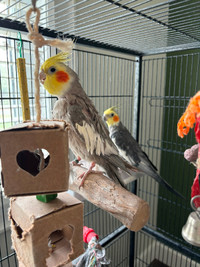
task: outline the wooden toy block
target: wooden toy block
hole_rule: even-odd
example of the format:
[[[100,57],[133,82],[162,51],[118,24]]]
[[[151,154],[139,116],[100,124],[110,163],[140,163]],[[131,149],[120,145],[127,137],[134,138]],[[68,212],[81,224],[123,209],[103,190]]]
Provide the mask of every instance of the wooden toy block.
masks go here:
[[[33,196],[11,198],[10,212],[9,212],[11,223],[11,235],[13,246],[15,250],[21,266],[28,267],[46,267],[44,266],[53,267],[62,266],[72,261],[84,252],[83,245],[83,204],[77,199],[66,193],[59,193],[57,198],[47,204],[39,201]]]
[[[69,172],[68,149],[68,134],[66,122],[56,121],[42,121],[39,123],[29,122],[21,124],[9,129],[0,132],[0,152],[2,164],[2,183],[5,195],[9,197],[14,196],[40,194],[53,194],[59,192],[66,191],[68,188]],[[49,153],[45,158],[42,151],[45,151]]]

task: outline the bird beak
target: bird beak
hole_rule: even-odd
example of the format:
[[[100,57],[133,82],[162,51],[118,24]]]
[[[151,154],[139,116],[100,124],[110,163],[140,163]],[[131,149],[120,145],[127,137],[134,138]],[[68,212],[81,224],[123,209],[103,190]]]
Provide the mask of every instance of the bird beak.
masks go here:
[[[44,84],[46,77],[46,75],[44,71],[42,70],[39,74],[39,79],[42,84]]]

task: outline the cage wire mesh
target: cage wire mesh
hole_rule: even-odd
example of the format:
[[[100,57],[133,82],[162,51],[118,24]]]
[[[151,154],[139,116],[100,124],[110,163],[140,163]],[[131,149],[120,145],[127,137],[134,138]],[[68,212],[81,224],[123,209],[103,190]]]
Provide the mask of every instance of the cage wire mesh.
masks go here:
[[[111,266],[122,267],[124,267],[129,266],[129,262],[130,248],[129,244],[130,242],[130,232],[127,230],[119,236],[110,242],[105,248],[106,248],[106,253],[111,256],[109,257],[112,259]]]
[[[161,265],[159,266],[182,267],[199,267],[199,264],[197,262],[177,251],[171,247],[166,245],[162,242],[160,242],[152,236],[145,233],[145,232],[141,231],[137,234],[136,242],[137,246],[136,249],[136,257],[134,266],[138,267],[143,267],[150,266],[149,264],[155,260],[159,260],[160,264],[164,263],[167,265]],[[154,266],[158,266],[160,265],[156,265]]]
[[[133,237],[128,230],[106,243],[107,252],[112,261],[111,266],[134,266],[139,267],[148,266],[155,258],[171,267],[200,267],[200,249],[190,245],[181,238],[181,230],[191,210],[189,205],[191,185],[195,176],[195,168],[184,159],[183,154],[185,150],[195,144],[195,140],[193,131],[186,137],[182,139],[177,136],[176,127],[177,122],[184,111],[189,100],[200,88],[199,72],[200,56],[200,21],[199,16],[200,4],[199,0],[171,0],[167,1],[147,0],[130,1],[120,0],[93,1],[77,0],[43,0],[38,2],[38,6],[41,12],[40,31],[45,35],[52,37],[60,36],[65,37],[72,36],[77,43],[90,45],[90,47],[75,47],[70,65],[78,74],[83,87],[94,102],[97,109],[101,115],[108,107],[118,104],[120,108],[120,117],[125,126],[136,136],[143,149],[157,168],[162,177],[166,179],[172,186],[186,197],[185,201],[173,195],[157,184],[149,177],[141,178],[137,185],[137,194],[148,202],[151,208],[150,218],[147,226]],[[11,37],[2,36],[0,40],[1,58],[1,80],[0,128],[4,129],[21,121],[22,117],[15,61],[17,57],[17,38],[13,38],[14,34],[9,29],[25,31],[24,16],[31,3],[27,0],[2,0],[0,4],[0,26],[7,30],[6,35]],[[94,228],[102,240],[114,231],[121,227],[121,223],[102,210],[85,201],[85,225]],[[4,198],[1,190],[0,243],[0,266],[4,267],[17,265],[15,254],[11,249],[9,226],[7,220],[8,200]],[[34,120],[33,73],[34,58],[31,53],[33,44],[23,39],[23,54],[27,62],[27,69],[31,115]],[[52,106],[56,99],[50,96],[41,87],[42,118],[50,118]],[[54,50],[45,48],[40,50],[42,61],[54,54]],[[97,50],[99,46],[110,50]],[[139,103],[139,111],[136,107],[138,97]],[[141,56],[139,60],[132,55]],[[136,120],[137,111],[139,120]]]
[[[133,93],[132,89],[134,86],[135,65],[139,63],[135,58],[128,59],[114,55],[106,55],[99,53],[85,51],[78,49],[74,49],[72,56],[72,60],[68,63],[78,74],[82,85],[85,89],[87,93],[92,99],[97,109],[102,115],[104,110],[112,105],[117,104],[122,108],[121,116],[127,126],[131,131],[132,125],[133,101]],[[1,129],[5,129],[22,121],[22,115],[19,89],[17,77],[16,63],[17,53],[17,46],[18,38],[2,37],[0,39],[3,56],[1,62],[1,92],[0,113]],[[109,234],[120,227],[121,223],[113,217],[104,211],[85,201],[85,209],[84,216],[86,225],[95,229],[101,240]],[[15,255],[11,248],[10,232],[7,212],[9,205],[8,199],[4,198],[3,191],[1,187],[1,208],[0,225],[1,229],[0,236],[0,251],[1,255],[0,262],[0,266],[6,267],[9,266],[17,266]],[[28,85],[31,113],[31,119],[35,119],[34,94],[33,74],[34,68],[34,64],[33,49],[32,45],[29,41],[23,40],[23,55],[26,60],[26,66]],[[52,97],[41,87],[41,95],[42,119],[50,119],[52,108],[56,98]],[[48,57],[57,52],[49,48],[40,49],[41,59],[42,63]],[[123,248],[122,252],[118,257],[119,261],[122,262],[129,259],[128,250]],[[116,261],[113,249],[110,248],[112,260]],[[124,243],[127,239],[127,247],[129,243],[128,234],[123,237]],[[127,82],[123,82],[124,77]],[[118,244],[117,240],[113,243]]]
[[[192,183],[196,173],[195,167],[184,159],[184,151],[196,143],[193,129],[188,136],[183,139],[179,138],[176,131],[177,123],[189,101],[190,97],[196,93],[200,87],[199,68],[199,51],[195,51],[164,54],[158,56],[144,57],[142,65],[141,100],[140,119],[139,142],[144,150],[149,156],[158,168],[161,176],[167,180],[171,185],[185,196],[186,201],[172,194],[154,182],[151,178],[147,177],[138,181],[138,193],[140,197],[147,200],[151,208],[151,214],[148,226],[169,238],[189,248],[200,256],[200,249],[192,246],[183,240],[181,234],[181,230],[186,221],[191,210],[190,203],[190,192]],[[182,255],[177,256],[177,261],[173,261],[174,255],[171,249],[162,248],[166,256],[157,253],[160,246],[149,236],[143,232],[138,234],[138,242],[142,244],[140,250],[137,246],[137,260],[140,262],[138,266],[148,266],[155,256],[170,266],[199,266],[199,264],[190,262]],[[149,241],[141,241],[142,238]]]
[[[123,49],[136,52],[140,54],[148,54],[165,52],[173,50],[196,47],[200,47],[200,38],[199,25],[200,27],[199,14],[200,2],[197,0],[164,0],[160,1],[154,0],[134,0],[130,1],[124,0],[100,0],[96,1],[88,0],[51,0],[49,1],[43,0],[37,2],[41,12],[40,26],[56,32],[72,36],[77,36],[83,42],[94,42],[99,45],[103,43],[112,48],[119,47]],[[26,0],[3,0],[1,3],[1,10],[0,15],[6,27],[6,23],[13,19],[23,24],[26,11],[31,5],[30,1]]]
[[[19,39],[12,38],[6,37],[0,37],[1,60],[0,61],[1,71],[0,75],[1,79],[0,87],[1,85],[1,114],[0,129],[4,129],[22,121],[22,113],[20,101],[20,94],[19,90],[17,69],[16,62],[16,58],[20,57],[18,49]],[[27,82],[29,89],[29,95],[31,118],[35,120],[34,101],[33,77],[35,60],[33,51],[33,47],[31,43],[23,39],[22,57],[26,58],[26,66]],[[41,108],[43,117],[50,118],[51,114],[50,112],[52,104],[51,101],[54,99],[50,96],[48,96],[43,88],[41,88]],[[50,49],[48,55],[45,49],[40,49],[41,60],[46,60],[44,59],[51,55]]]

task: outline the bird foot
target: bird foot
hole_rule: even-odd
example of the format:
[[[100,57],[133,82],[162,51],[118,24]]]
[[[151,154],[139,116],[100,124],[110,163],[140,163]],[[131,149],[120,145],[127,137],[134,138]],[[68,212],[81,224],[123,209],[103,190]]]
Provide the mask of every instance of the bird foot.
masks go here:
[[[103,174],[103,172],[101,171],[94,171],[93,169],[95,166],[96,165],[95,162],[92,162],[88,170],[87,171],[82,173],[78,178],[78,179],[82,179],[81,184],[79,186],[79,191],[81,187],[83,187],[84,182],[86,178],[90,173],[99,174]]]

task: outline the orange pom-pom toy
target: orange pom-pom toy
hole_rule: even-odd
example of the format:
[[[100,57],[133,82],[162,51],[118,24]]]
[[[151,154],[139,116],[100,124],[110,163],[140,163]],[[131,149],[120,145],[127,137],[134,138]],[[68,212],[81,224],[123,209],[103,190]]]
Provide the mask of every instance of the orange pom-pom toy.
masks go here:
[[[198,91],[195,96],[191,98],[189,104],[184,113],[179,120],[177,125],[177,129],[178,135],[182,138],[185,136],[183,135],[187,135],[191,127],[192,129],[196,120],[198,116],[199,118],[200,114],[200,91]]]

